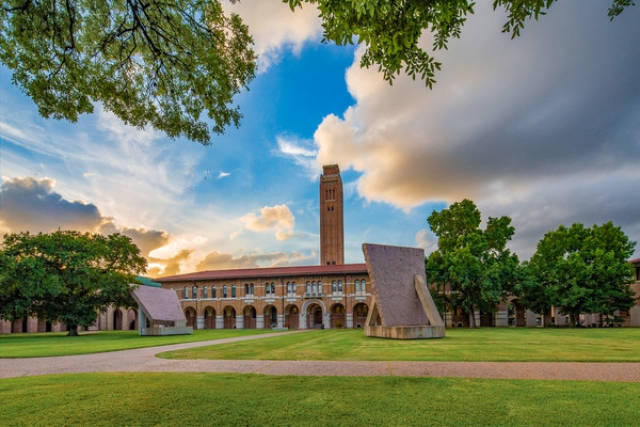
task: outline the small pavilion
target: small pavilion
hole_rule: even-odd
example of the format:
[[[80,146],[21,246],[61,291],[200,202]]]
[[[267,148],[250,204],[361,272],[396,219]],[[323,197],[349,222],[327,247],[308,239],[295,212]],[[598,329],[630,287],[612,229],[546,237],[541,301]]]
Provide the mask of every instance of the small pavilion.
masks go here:
[[[132,285],[131,295],[138,305],[138,330],[140,335],[166,335],[189,334],[193,334],[193,328],[186,325],[187,321],[179,302],[175,291],[151,286],[137,285]]]

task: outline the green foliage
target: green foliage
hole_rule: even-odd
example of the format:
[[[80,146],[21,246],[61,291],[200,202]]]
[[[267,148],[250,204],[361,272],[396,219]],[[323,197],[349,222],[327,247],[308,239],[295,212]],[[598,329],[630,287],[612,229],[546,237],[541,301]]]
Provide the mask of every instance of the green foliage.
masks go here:
[[[441,67],[441,63],[435,60],[433,53],[425,51],[421,46],[421,41],[427,33],[432,38],[431,51],[446,49],[451,38],[459,38],[467,16],[474,13],[475,1],[465,0],[402,0],[285,0],[293,10],[305,3],[315,4],[320,12],[325,40],[332,41],[339,45],[362,43],[366,48],[359,64],[364,67],[377,66],[389,83],[403,71],[414,78],[419,77],[430,89],[435,82],[435,74]],[[556,0],[493,0],[493,8],[504,7],[508,16],[502,30],[511,34],[513,38],[519,36],[527,20],[537,19],[547,11]],[[611,19],[620,14],[625,7],[635,4],[630,0],[614,0],[608,12]]]
[[[538,244],[536,252],[527,267],[531,278],[523,288],[523,296],[525,303],[535,310],[547,309],[555,305],[564,313],[570,315],[572,321],[575,326],[580,313],[599,313],[606,316],[607,321],[611,321],[616,310],[627,311],[634,303],[632,292],[628,285],[633,282],[633,269],[628,260],[633,253],[635,245],[620,228],[609,222],[600,226],[596,225],[590,228],[577,223],[570,227],[560,226],[557,230],[548,232]]]
[[[98,102],[128,124],[139,127],[150,125],[173,137],[182,135],[207,145],[210,139],[209,127],[200,117],[205,110],[213,123],[211,130],[221,134],[229,124],[237,125],[240,117],[237,107],[232,107],[232,97],[254,77],[255,59],[248,30],[237,15],[225,15],[220,2],[213,0],[169,0],[165,1],[127,0],[94,1],[90,0],[5,0],[0,7],[0,61],[13,71],[13,79],[36,103],[42,116],[76,121],[79,114],[93,112],[93,103]]]
[[[519,260],[505,245],[511,239],[515,231],[509,217],[489,218],[485,230],[480,230],[481,214],[472,200],[464,199],[439,212],[433,212],[428,219],[431,229],[438,238],[438,250],[431,253],[426,262],[427,276],[435,290],[436,300],[445,300],[444,304],[440,301],[440,306],[448,310],[460,307],[464,313],[471,313],[476,309],[489,312],[493,311],[496,304],[505,298],[508,292],[512,291],[520,277]],[[471,325],[475,327],[475,319],[472,315]]]
[[[146,261],[128,237],[117,234],[108,236],[70,231],[58,231],[53,233],[32,235],[27,232],[5,235],[0,256],[0,318],[12,320],[31,315],[53,321],[60,321],[68,326],[70,334],[77,334],[77,326],[89,326],[95,322],[98,311],[106,309],[111,304],[128,306],[133,305],[129,292],[129,283],[134,283],[136,274],[144,272],[146,268]]]

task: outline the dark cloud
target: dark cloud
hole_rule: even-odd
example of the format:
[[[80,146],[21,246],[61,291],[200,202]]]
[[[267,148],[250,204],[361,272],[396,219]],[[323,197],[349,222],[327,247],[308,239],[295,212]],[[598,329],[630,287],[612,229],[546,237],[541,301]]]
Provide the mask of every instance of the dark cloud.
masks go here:
[[[109,221],[100,226],[100,232],[104,234],[120,233],[131,238],[134,243],[139,247],[143,256],[148,257],[150,252],[169,243],[170,237],[165,231],[157,230],[150,230],[143,228],[137,228],[139,229],[125,227],[123,228],[118,228],[114,223]]]
[[[122,228],[115,225],[112,219],[102,216],[97,206],[91,203],[67,200],[60,194],[54,191],[55,182],[47,178],[39,179],[31,177],[6,179],[0,188],[0,227],[12,232],[26,231],[35,232],[47,232],[59,229],[69,229],[110,234],[118,232],[130,237],[140,249],[143,256],[147,257],[152,250],[163,246],[169,242],[170,237],[165,231],[140,228]]]
[[[83,231],[91,231],[101,224],[103,219],[98,209],[94,204],[67,200],[53,190],[54,181],[46,178],[42,179],[28,178],[16,178],[5,180],[0,188],[0,222],[3,227],[15,232],[23,231],[46,232],[58,229],[73,229]]]

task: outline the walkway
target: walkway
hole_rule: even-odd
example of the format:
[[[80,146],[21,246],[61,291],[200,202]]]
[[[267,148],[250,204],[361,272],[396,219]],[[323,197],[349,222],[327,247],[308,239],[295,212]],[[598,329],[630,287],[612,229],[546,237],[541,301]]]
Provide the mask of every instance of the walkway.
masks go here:
[[[640,382],[640,363],[584,363],[562,362],[430,362],[426,361],[388,362],[360,361],[285,361],[241,360],[171,360],[154,357],[161,352],[265,338],[294,333],[304,333],[300,331],[267,334],[137,349],[84,355],[17,359],[0,359],[0,378],[52,374],[91,372],[207,372],[282,375],[341,376],[390,376],[457,377],[484,378],[611,381]]]

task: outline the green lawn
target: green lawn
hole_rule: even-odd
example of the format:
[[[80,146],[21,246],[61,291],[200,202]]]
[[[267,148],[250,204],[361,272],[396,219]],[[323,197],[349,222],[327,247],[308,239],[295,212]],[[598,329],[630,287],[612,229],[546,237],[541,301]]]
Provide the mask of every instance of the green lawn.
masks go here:
[[[472,361],[579,361],[640,362],[640,329],[628,328],[606,329],[540,329],[484,328],[479,330],[457,329],[447,329],[445,338],[429,340],[393,340],[365,337],[362,330],[320,330],[250,342],[243,342],[163,353],[160,357],[190,359],[256,359],[279,360],[373,360],[384,361],[407,360]]]
[[[198,425],[447,425],[637,425],[640,402],[640,384],[596,382],[380,377],[280,377],[249,375],[190,373],[124,373],[109,373],[28,377],[0,380],[0,424],[8,425]]]
[[[137,331],[106,331],[94,333],[82,333],[77,337],[67,337],[65,333],[19,334],[0,335],[0,358],[39,357],[94,353],[180,343],[200,341],[270,332],[272,330],[245,330],[222,329],[218,330],[196,330],[193,335],[156,336],[139,336]]]

